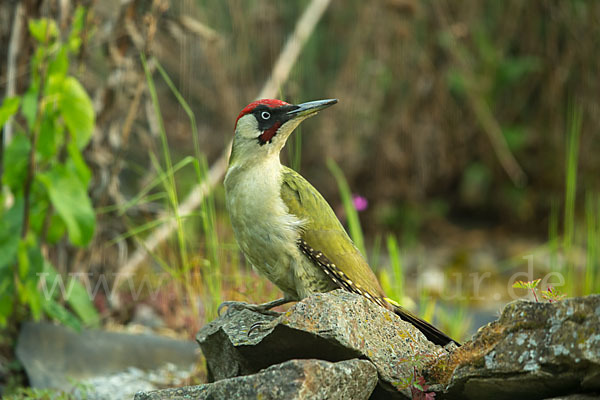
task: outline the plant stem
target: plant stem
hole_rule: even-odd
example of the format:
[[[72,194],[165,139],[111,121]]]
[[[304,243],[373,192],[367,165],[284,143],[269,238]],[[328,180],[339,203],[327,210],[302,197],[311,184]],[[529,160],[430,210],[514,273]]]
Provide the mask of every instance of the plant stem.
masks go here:
[[[29,156],[28,167],[24,187],[24,202],[23,221],[21,237],[25,238],[29,230],[30,208],[30,194],[35,172],[36,164],[35,154],[41,123],[41,115],[43,108],[43,104],[40,104],[42,99],[46,81],[45,81],[47,69],[47,51],[43,51],[43,56],[38,68],[39,70],[39,78],[40,80],[36,100],[37,107],[35,120],[32,132],[30,133],[31,139],[31,146]],[[48,42],[48,30],[46,33],[46,46]]]
[[[535,292],[535,288],[531,288],[532,293],[536,302],[539,302],[538,298]]]
[[[44,107],[40,102],[41,94],[43,93],[44,87],[45,65],[44,65],[40,74],[40,85],[37,98],[38,108],[36,112],[36,117],[33,129],[31,133],[31,146],[28,159],[28,164],[27,173],[24,186],[24,200],[23,221],[21,237],[25,238],[29,230],[30,208],[30,194],[36,167],[36,160],[35,156],[41,121],[40,110]]]

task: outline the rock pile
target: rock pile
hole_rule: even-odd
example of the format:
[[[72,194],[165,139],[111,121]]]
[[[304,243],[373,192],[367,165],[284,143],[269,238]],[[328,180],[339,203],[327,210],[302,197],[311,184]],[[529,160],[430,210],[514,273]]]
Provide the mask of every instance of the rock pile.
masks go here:
[[[560,398],[586,398],[600,391],[600,295],[569,299],[555,303],[513,302],[506,306],[499,320],[480,329],[473,339],[459,348],[452,346],[442,348],[431,343],[415,328],[391,313],[357,295],[342,291],[315,295],[300,302],[280,317],[269,317],[241,308],[233,308],[203,328],[196,338],[206,358],[211,384],[136,394],[135,400],[184,399],[256,399],[360,399],[431,398],[435,392],[435,399],[543,399],[558,396],[580,396]]]

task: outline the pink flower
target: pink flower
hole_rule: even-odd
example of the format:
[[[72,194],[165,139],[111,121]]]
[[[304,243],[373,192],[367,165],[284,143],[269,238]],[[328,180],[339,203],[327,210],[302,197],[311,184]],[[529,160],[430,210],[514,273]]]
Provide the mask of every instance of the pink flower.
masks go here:
[[[360,212],[366,210],[368,207],[368,201],[366,198],[356,194],[353,194],[352,197],[353,203],[356,210]]]

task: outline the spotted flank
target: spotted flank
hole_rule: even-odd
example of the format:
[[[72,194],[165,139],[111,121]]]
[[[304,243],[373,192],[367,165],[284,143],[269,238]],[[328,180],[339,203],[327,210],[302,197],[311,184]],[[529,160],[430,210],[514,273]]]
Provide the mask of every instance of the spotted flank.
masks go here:
[[[360,286],[354,282],[337,266],[328,259],[321,251],[313,249],[304,239],[298,239],[298,245],[302,252],[318,266],[331,278],[334,283],[345,290],[359,294],[365,297],[375,303],[383,307],[387,307],[385,300],[378,296],[375,296],[364,290]]]

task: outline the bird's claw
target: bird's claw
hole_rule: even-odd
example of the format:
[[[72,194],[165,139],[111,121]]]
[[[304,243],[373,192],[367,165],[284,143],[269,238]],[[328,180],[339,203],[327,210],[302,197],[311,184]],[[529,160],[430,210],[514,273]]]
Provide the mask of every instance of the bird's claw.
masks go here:
[[[246,303],[234,301],[224,301],[226,302],[222,302],[218,307],[217,312],[218,316],[221,316],[221,311],[222,313],[223,308],[227,308],[227,312],[231,306],[239,306]]]
[[[249,329],[247,335],[250,336],[254,330],[261,328],[264,324],[264,322],[263,321],[260,321],[253,323]]]
[[[278,319],[272,319],[274,320],[266,321],[258,321],[252,324],[249,329],[247,334],[249,338],[253,331],[258,330],[266,330],[272,328],[278,323]]]

